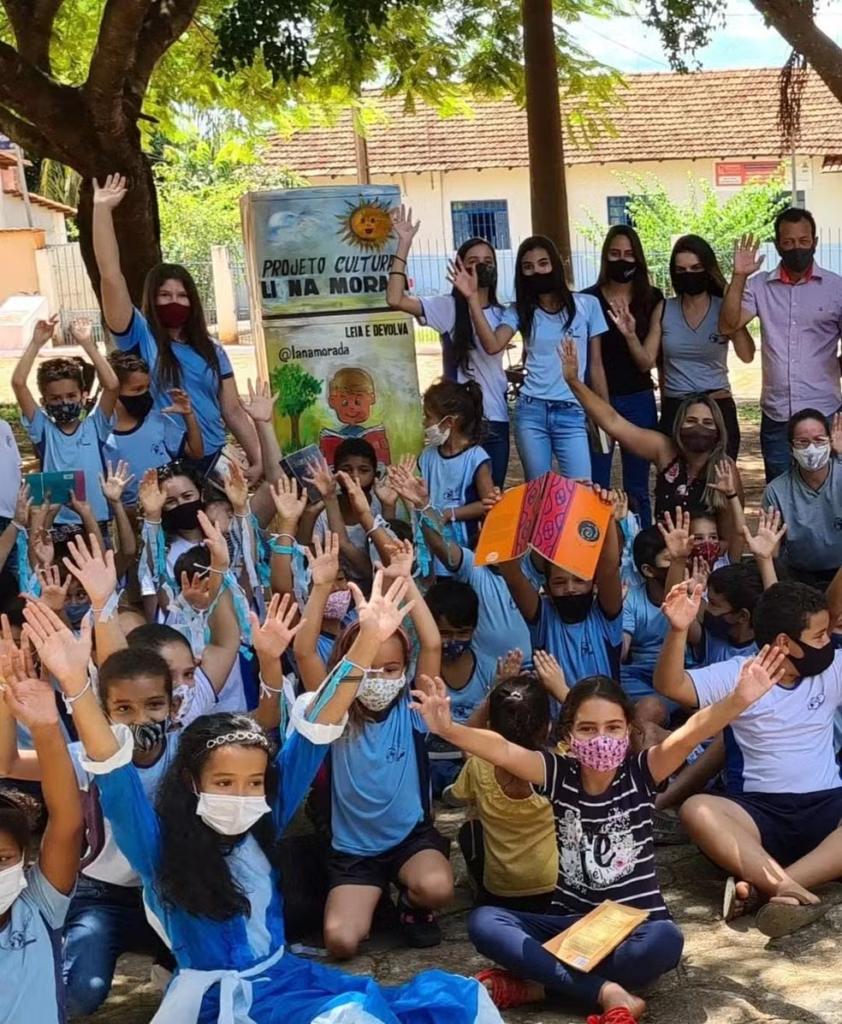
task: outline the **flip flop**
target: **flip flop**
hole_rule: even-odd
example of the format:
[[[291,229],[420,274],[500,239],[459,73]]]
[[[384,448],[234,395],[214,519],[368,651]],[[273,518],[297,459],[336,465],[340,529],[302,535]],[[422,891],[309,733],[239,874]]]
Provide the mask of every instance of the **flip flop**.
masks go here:
[[[761,901],[760,895],[754,885],[749,885],[749,895],[745,898],[739,897],[736,891],[737,879],[733,876],[729,876],[726,882],[724,894],[722,916],[726,923],[744,916],[749,916],[757,912]]]
[[[798,905],[770,902],[763,906],[757,915],[757,927],[760,932],[770,938],[779,938],[790,934],[821,919],[831,908],[832,904],[813,904],[806,901],[801,894],[787,891],[776,894],[781,897],[789,897],[799,900]]]

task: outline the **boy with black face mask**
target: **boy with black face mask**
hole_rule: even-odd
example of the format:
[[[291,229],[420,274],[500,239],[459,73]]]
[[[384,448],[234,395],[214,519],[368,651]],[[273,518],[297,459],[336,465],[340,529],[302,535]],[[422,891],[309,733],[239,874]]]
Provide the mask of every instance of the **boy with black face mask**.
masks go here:
[[[135,506],[138,499],[138,483],[148,469],[157,469],[182,457],[196,461],[204,458],[204,447],[198,421],[193,411],[190,396],[182,389],[171,389],[172,405],[163,410],[156,409],[151,391],[149,365],[133,352],[113,351],[107,359],[119,382],[119,398],[116,404],[116,424],[106,443],[106,457],[115,462],[123,460],[129,464],[134,478],[126,487],[123,497],[124,505]]]
[[[500,570],[515,602],[530,629],[534,649],[541,649],[554,656],[559,663],[571,689],[581,679],[596,674],[606,675],[618,680],[622,637],[623,592],[620,572],[621,544],[619,527],[612,517],[607,529],[604,543],[593,580],[583,580],[547,562],[545,596],[541,596],[531,581],[524,574],[517,560],[502,563]],[[615,495],[594,485],[594,491],[613,508]]]

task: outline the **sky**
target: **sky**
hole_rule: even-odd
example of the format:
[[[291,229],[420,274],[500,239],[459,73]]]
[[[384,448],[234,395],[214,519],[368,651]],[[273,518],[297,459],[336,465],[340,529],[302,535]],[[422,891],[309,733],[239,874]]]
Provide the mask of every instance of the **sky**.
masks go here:
[[[790,50],[784,40],[773,30],[766,28],[762,19],[749,0],[730,0],[727,8],[725,29],[717,32],[712,42],[696,54],[704,70],[749,67],[780,67],[788,57]],[[621,71],[631,72],[671,70],[657,32],[644,28],[639,21],[626,18],[604,19],[585,16],[578,25],[572,27],[572,36],[596,59]],[[818,25],[837,42],[842,43],[842,4],[823,5],[832,8],[818,15]]]

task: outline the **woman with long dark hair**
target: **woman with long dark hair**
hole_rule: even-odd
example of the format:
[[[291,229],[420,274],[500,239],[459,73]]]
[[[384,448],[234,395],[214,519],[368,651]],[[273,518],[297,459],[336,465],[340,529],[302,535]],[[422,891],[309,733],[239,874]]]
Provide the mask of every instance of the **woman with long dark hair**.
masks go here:
[[[223,348],[209,336],[201,299],[193,278],[183,265],[160,263],[149,271],[144,286],[142,310],[134,308],[120,264],[120,255],[113,224],[113,213],[128,191],[125,177],[110,174],[102,186],[94,179],[93,214],[93,243],[101,278],[103,312],[107,326],[121,351],[138,349],[152,371],[151,389],[156,405],[162,409],[171,405],[170,390],[179,388],[189,393],[204,441],[205,457],[197,464],[203,472],[210,468],[226,442],[226,427],[231,431],[244,450],[250,464],[247,475],[253,483],[262,475],[260,449],[255,429],[239,399],[231,363]]]
[[[402,206],[392,211],[392,222],[399,240],[388,282],[386,297],[390,307],[410,314],[437,332],[441,338],[444,377],[462,383],[475,380],[482,389],[485,427],[481,442],[491,459],[491,470],[494,484],[502,488],[505,482],[509,458],[509,417],[506,396],[507,382],[503,365],[504,345],[494,344],[490,349],[480,341],[473,327],[467,301],[455,285],[450,294],[422,297],[407,295],[407,261],[413,239],[421,222],[412,223],[412,211]],[[467,240],[457,250],[456,257],[466,268],[475,268],[480,306],[492,331],[499,325],[505,309],[497,297],[497,261],[495,249],[484,239],[475,237]]]
[[[651,284],[646,258],[638,233],[630,226],[616,225],[610,228],[603,243],[598,281],[582,293],[594,296],[599,302],[608,326],[602,338],[602,357],[610,403],[619,414],[642,429],[654,429],[657,424],[657,411],[647,349],[651,344],[650,337],[660,320],[664,297],[662,292]],[[649,492],[649,462],[622,449],[623,488],[636,499],[642,527],[651,525],[651,506]],[[593,480],[603,487],[609,487],[615,442],[611,439],[609,452],[591,452]]]
[[[583,377],[587,366],[590,381],[597,392],[607,398],[600,340],[607,326],[597,300],[591,295],[573,294],[567,285],[562,260],[554,243],[547,237],[538,235],[527,238],[518,249],[515,272],[515,303],[507,309],[495,331],[483,315],[477,270],[457,260],[451,273],[452,282],[466,298],[477,335],[485,350],[504,349],[519,330],[523,339],[526,378],[517,401],[514,420],[516,443],[527,480],[535,479],[552,468],[554,455],[564,476],[575,479],[590,478],[591,466],[584,410],[562,375],[556,351],[565,337],[575,341]]]

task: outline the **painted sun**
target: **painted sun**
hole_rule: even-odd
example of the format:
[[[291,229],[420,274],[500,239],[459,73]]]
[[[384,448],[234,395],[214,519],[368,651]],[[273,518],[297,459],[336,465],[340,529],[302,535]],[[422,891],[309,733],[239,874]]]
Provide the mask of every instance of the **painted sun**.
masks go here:
[[[381,250],[390,238],[392,231],[392,225],[388,207],[376,200],[364,201],[361,197],[357,204],[348,202],[346,211],[338,216],[344,242],[364,250]]]

